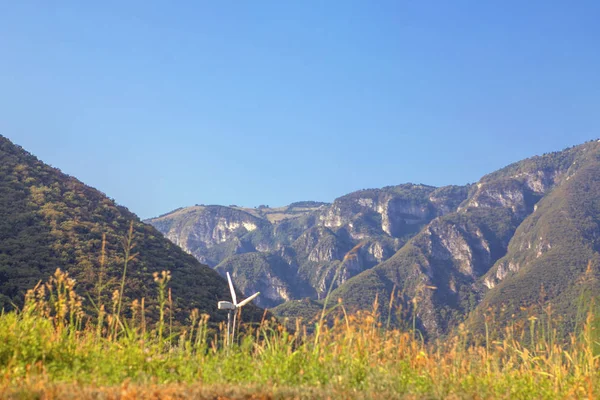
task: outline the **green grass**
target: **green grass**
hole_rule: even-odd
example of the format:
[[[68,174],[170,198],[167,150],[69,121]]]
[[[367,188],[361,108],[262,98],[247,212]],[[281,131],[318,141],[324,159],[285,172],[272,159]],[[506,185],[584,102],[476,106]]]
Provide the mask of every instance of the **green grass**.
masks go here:
[[[155,275],[162,318],[153,323],[145,320],[144,300],[124,305],[121,314],[116,314],[121,295],[115,293],[113,304],[102,306],[98,316],[88,316],[82,313],[81,298],[75,293],[75,282],[58,270],[47,284],[41,284],[29,292],[23,310],[0,314],[0,392],[3,397],[27,398],[54,397],[59,398],[79,392],[79,397],[110,398],[112,393],[122,393],[125,385],[129,391],[125,398],[155,397],[151,389],[167,397],[192,398],[215,396],[220,393],[230,397],[246,398],[252,394],[266,398],[317,398],[321,397],[368,398],[592,398],[600,395],[598,322],[591,308],[581,330],[562,343],[547,333],[532,339],[515,325],[506,329],[492,342],[467,341],[468,333],[462,330],[442,343],[422,343],[412,332],[385,328],[374,311],[347,315],[342,304],[337,304],[343,315],[333,323],[320,326],[318,336],[308,334],[299,323],[292,332],[272,320],[251,326],[243,325],[231,347],[224,347],[224,325],[211,325],[208,316],[193,312],[186,326],[169,327],[168,273]],[[529,327],[537,321],[532,319],[522,326]]]

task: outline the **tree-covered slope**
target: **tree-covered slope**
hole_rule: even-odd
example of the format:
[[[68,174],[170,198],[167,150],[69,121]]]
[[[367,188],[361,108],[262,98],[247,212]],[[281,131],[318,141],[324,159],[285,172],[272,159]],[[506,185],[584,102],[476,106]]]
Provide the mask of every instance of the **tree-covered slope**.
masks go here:
[[[482,279],[487,293],[470,322],[481,329],[485,312],[496,314],[495,318],[501,322],[539,312],[550,303],[555,314],[563,319],[563,329],[572,329],[576,321],[577,313],[581,312],[582,302],[587,300],[589,293],[600,293],[600,257],[600,142],[586,145],[585,150],[572,159],[563,183],[537,204],[536,209],[519,227],[511,241],[507,252]]]
[[[567,150],[525,160],[486,176],[470,190],[469,196],[455,212],[436,218],[391,258],[346,282],[333,293],[334,297],[341,298],[349,308],[366,308],[372,305],[376,297],[388,299],[394,287],[401,295],[399,302],[410,309],[409,316],[415,313],[417,323],[427,334],[436,335],[445,333],[472,312],[479,316],[490,307],[499,308],[508,304],[514,312],[539,300],[540,287],[544,286],[546,301],[552,301],[560,311],[569,314],[578,296],[578,281],[589,264],[594,275],[597,261],[600,210],[597,205],[599,197],[598,187],[600,143],[591,142]],[[386,302],[380,302],[382,313],[387,314]]]
[[[105,282],[101,293],[107,303],[123,272],[124,254],[123,241],[127,236],[132,222],[135,259],[130,262],[127,274],[125,295],[132,299],[144,297],[151,308],[156,297],[156,285],[153,279],[153,272],[170,270],[173,277],[170,283],[177,318],[186,318],[190,309],[197,308],[217,319],[224,317],[216,309],[217,301],[230,298],[227,284],[216,272],[205,266],[166,239],[154,228],[141,222],[135,215],[108,198],[104,194],[45,164],[0,135],[0,307],[7,308],[21,304],[24,293],[41,280],[45,280],[58,268],[65,270],[78,281],[78,287],[88,302],[88,296],[97,299],[98,282]],[[106,237],[105,272],[99,265],[104,234]]]

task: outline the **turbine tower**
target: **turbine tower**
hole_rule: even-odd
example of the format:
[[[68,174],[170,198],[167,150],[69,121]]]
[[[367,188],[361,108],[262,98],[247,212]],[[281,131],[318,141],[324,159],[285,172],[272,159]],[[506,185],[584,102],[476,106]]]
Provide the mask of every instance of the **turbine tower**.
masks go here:
[[[250,302],[258,296],[261,292],[258,292],[247,298],[239,303],[237,303],[237,299],[233,284],[230,276],[229,272],[226,273],[231,294],[232,302],[224,301],[218,301],[218,309],[223,310],[228,310],[227,331],[227,343],[228,347],[233,341],[235,332],[235,327],[237,314],[237,310]],[[233,312],[233,329],[231,329],[231,318]]]

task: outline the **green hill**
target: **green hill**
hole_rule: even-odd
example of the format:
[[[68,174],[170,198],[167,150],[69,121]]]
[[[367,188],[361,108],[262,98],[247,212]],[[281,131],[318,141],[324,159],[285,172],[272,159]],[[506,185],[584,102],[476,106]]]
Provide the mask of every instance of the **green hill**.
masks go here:
[[[483,314],[497,312],[496,322],[503,324],[524,313],[540,313],[549,304],[571,328],[576,318],[583,282],[588,293],[598,293],[600,217],[600,143],[594,141],[567,150],[525,160],[486,176],[472,188],[468,197],[455,212],[435,219],[391,258],[353,278],[338,288],[332,295],[341,298],[349,308],[368,308],[377,297],[388,299],[394,287],[401,295],[399,303],[415,312],[417,323],[423,331],[434,336],[446,333],[471,314],[469,321],[476,330],[483,330]],[[386,302],[380,302],[382,313],[387,314]],[[417,301],[416,310],[412,299]]]
[[[138,217],[97,190],[45,164],[0,135],[0,307],[7,309],[20,305],[25,292],[41,280],[45,280],[58,268],[68,271],[77,281],[80,294],[96,298],[99,278],[106,284],[101,293],[107,304],[123,273],[124,252],[123,243],[132,222],[136,257],[128,266],[125,294],[129,299],[144,298],[151,308],[156,295],[156,288],[152,273],[170,269],[172,276],[170,284],[177,318],[183,321],[194,308],[211,315],[211,320],[223,320],[224,314],[216,310],[217,301],[230,298],[226,282],[216,272],[202,264],[166,239],[152,226],[142,223]],[[105,272],[100,266],[103,235],[106,235]],[[250,306],[247,311],[252,314],[259,310]]]
[[[504,323],[514,318],[520,318],[544,312],[549,303],[553,313],[563,319],[562,330],[572,331],[575,323],[582,322],[580,313],[587,305],[581,302],[589,301],[589,295],[600,293],[600,164],[600,154],[596,151],[587,154],[574,164],[564,183],[537,204],[536,210],[520,225],[509,245],[506,253],[483,278],[483,284],[489,289],[481,304],[473,315],[470,322],[481,329],[484,310],[493,310],[499,322]]]

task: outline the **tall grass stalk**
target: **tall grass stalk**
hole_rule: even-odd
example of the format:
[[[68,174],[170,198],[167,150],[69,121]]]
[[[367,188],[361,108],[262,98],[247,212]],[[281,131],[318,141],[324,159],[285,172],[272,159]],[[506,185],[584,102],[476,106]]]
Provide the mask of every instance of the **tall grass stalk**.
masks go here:
[[[127,236],[123,241],[124,257],[124,261],[123,270],[120,288],[119,292],[118,301],[115,318],[115,326],[120,322],[122,301],[124,295],[125,285],[127,273],[128,264],[136,258],[137,253],[131,254],[135,246],[134,240],[133,221],[130,222],[129,230]]]
[[[162,271],[160,274],[156,272],[153,274],[154,280],[158,285],[159,318],[158,323],[158,337],[162,339],[165,323],[165,309],[167,302],[166,293],[167,289],[167,285],[171,278],[169,271]]]
[[[100,262],[96,286],[96,298],[97,296],[96,305],[100,317],[101,309],[103,305],[102,302],[102,297],[104,286],[104,281],[106,273],[106,235],[104,232],[102,235],[101,249]]]
[[[315,348],[316,349],[318,345],[320,336],[323,326],[327,312],[327,307],[331,293],[340,273],[341,269],[346,261],[348,257],[345,257],[340,265],[336,270],[333,278],[330,284],[326,295],[323,303],[323,307],[321,312],[320,317],[316,325],[315,330],[314,340]]]

